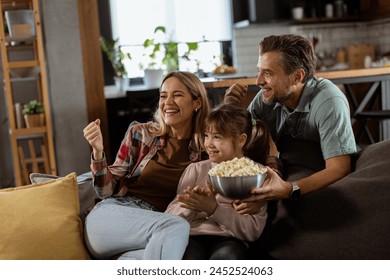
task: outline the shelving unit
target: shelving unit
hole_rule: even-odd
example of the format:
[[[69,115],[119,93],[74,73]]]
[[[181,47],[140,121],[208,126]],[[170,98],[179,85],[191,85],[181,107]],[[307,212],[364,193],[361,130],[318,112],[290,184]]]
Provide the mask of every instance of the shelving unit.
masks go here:
[[[44,53],[39,2],[38,0],[1,0],[0,11],[0,39],[1,57],[4,79],[4,91],[9,124],[9,130],[12,153],[13,165],[16,186],[27,184],[29,183],[29,173],[34,172],[41,172],[56,175],[56,162],[51,117],[50,102],[48,93],[46,67]],[[17,35],[10,36],[9,31],[12,26],[6,26],[5,15],[5,11],[15,11],[18,10],[29,10],[34,12],[34,32],[31,36]],[[14,110],[33,99],[35,99],[43,103],[44,107],[44,124],[38,127],[27,128],[24,123],[19,111]],[[23,33],[26,25],[21,25]]]

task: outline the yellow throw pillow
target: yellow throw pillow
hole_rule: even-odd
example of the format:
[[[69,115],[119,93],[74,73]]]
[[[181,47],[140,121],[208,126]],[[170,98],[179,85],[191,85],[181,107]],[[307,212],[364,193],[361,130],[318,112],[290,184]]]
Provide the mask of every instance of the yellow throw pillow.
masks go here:
[[[84,245],[83,238],[83,227],[79,215],[79,207],[77,177],[74,172],[64,177],[36,184],[0,190],[0,259],[15,260],[21,259],[28,260],[34,259],[39,260],[44,260],[53,259],[57,260],[78,259],[89,259],[88,253]]]

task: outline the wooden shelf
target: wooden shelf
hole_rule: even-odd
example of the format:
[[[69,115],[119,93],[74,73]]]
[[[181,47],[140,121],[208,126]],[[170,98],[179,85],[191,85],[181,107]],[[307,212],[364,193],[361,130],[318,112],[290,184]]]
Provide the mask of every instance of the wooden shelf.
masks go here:
[[[35,67],[39,66],[39,62],[36,60],[33,60],[29,61],[18,61],[8,62],[8,67],[11,68],[22,68]]]
[[[57,175],[53,136],[47,80],[41,25],[40,19],[39,0],[19,0],[7,1],[1,0],[0,11],[0,42],[4,81],[4,92],[8,114],[10,139],[12,152],[13,166],[15,177],[15,186],[29,184],[29,173],[34,172],[42,172]],[[4,18],[4,12],[8,10],[17,10],[19,9],[29,9],[34,11],[35,32],[36,36],[22,37],[11,37],[5,33]],[[22,95],[19,93],[23,91],[23,97],[31,100],[35,99],[43,103],[45,112],[44,117],[45,126],[29,128],[23,127],[23,124],[20,106],[15,106],[16,103],[23,104],[16,97]],[[17,51],[24,51],[26,50],[30,51],[28,60],[17,60],[18,56]],[[35,81],[30,85],[19,85],[22,87],[14,87],[12,83],[26,82]],[[23,59],[27,59],[24,55]]]
[[[29,42],[33,42],[37,39],[36,38],[35,36],[21,37],[11,37],[8,35],[6,35],[5,39],[4,37],[5,42],[10,43],[20,43]]]
[[[15,136],[18,138],[27,137],[29,136],[34,137],[33,135],[39,134],[40,135],[44,134],[42,133],[47,133],[47,128],[44,126],[40,126],[42,127],[26,128],[19,128],[14,130]]]
[[[14,10],[23,9],[27,9],[31,8],[31,1],[29,0],[1,0],[1,6],[2,10]]]
[[[304,18],[300,20],[293,20],[294,24],[315,24],[334,23],[353,22],[362,21],[363,19],[362,17],[354,16],[345,16],[341,17],[333,17],[329,18],[325,17],[307,18]]]

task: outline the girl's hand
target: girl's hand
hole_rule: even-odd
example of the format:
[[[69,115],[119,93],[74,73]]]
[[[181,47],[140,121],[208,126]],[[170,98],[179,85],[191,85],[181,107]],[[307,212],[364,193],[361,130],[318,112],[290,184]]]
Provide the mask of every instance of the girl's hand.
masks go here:
[[[217,200],[216,202],[215,194],[212,189],[210,184],[207,180],[206,184],[207,188],[202,188],[199,186],[192,187],[188,187],[185,189],[183,194],[178,194],[177,199],[182,202],[181,207],[189,209],[200,212],[205,212],[210,217],[215,211],[218,205]]]

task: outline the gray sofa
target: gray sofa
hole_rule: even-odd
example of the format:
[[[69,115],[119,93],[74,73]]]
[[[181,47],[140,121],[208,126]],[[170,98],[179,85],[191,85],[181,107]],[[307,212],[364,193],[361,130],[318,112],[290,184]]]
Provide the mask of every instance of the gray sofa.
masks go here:
[[[269,203],[269,222],[260,239],[252,243],[247,258],[252,259],[304,259],[308,260],[325,259],[390,259],[390,140],[388,140],[367,146],[356,154],[353,160],[353,172],[349,175],[328,187],[305,196],[298,201],[282,201]],[[78,177],[79,195],[81,210],[80,215],[83,221],[89,209],[94,205],[96,197],[95,193],[91,186],[90,174],[86,173]],[[290,179],[296,179],[309,174],[314,171],[301,169],[300,172],[291,172]],[[35,183],[40,175],[32,179]]]
[[[293,259],[316,260],[352,259],[357,260],[390,259],[390,139],[364,147],[353,159],[353,172],[344,178],[323,189],[302,197],[299,201],[288,201],[270,202],[269,207],[269,223],[261,237],[258,241],[251,244],[249,258],[254,259]],[[293,174],[294,179],[307,175],[310,171],[303,172],[302,174]]]

